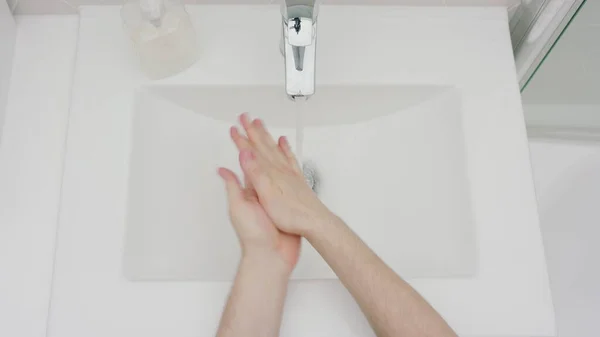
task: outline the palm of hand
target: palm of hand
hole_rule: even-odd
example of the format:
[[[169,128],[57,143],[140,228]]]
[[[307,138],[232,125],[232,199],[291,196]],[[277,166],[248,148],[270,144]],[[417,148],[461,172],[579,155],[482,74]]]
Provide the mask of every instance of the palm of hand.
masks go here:
[[[277,254],[284,261],[291,271],[294,267],[299,259],[300,247],[300,238],[299,236],[281,232],[277,228],[260,203],[255,190],[248,183],[246,188],[242,188],[237,178],[233,172],[222,168],[218,172],[225,181],[227,185],[230,210],[230,217],[243,249],[244,254],[252,254],[255,252],[272,252]]]

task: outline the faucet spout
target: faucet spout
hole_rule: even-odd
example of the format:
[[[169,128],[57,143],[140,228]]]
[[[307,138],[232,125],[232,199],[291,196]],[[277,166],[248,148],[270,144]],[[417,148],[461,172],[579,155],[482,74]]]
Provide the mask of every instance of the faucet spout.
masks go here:
[[[294,16],[292,11],[288,7],[289,18],[284,17],[283,24],[283,54],[285,59],[286,91],[287,95],[294,100],[297,97],[308,97],[314,94],[315,90],[316,37],[316,23],[311,14],[298,13],[298,16]]]

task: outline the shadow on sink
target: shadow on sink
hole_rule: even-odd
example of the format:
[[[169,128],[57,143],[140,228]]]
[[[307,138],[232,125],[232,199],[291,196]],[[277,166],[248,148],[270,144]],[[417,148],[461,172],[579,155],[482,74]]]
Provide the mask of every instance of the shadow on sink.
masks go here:
[[[333,86],[319,86],[318,93],[305,102],[294,102],[288,99],[281,86],[154,86],[147,89],[148,94],[167,100],[184,109],[197,112],[207,117],[231,123],[242,112],[252,112],[269,122],[270,127],[295,128],[295,113],[300,105],[304,105],[303,109],[305,126],[321,126],[347,124],[362,122],[412,107],[435,97],[450,88],[441,86],[423,86],[343,85]]]

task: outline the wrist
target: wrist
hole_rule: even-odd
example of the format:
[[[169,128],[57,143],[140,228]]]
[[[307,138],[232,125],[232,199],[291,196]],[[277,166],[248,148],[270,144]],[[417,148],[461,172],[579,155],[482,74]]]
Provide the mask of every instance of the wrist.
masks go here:
[[[319,230],[324,222],[329,222],[335,215],[314,195],[314,199],[306,203],[303,211],[299,213],[303,215],[297,218],[293,227],[297,227],[297,232],[295,233],[303,237],[307,238],[314,232]]]
[[[252,250],[244,250],[240,263],[240,267],[245,267],[270,277],[276,277],[289,278],[292,270],[277,252],[273,251],[258,249]]]
[[[309,226],[306,226],[305,232],[301,235],[304,237],[310,242],[320,237],[326,233],[332,226],[341,221],[339,217],[327,209],[326,211],[319,213],[313,220]]]

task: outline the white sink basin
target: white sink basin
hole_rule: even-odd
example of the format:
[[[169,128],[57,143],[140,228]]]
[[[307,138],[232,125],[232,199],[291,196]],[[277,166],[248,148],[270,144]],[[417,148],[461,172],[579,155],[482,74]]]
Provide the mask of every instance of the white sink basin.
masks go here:
[[[246,111],[255,117],[261,117],[275,136],[287,135],[292,143],[295,138],[296,111],[302,110],[305,127],[304,158],[315,164],[319,177],[319,196],[328,206],[342,217],[392,268],[405,277],[443,277],[472,275],[476,268],[475,239],[466,167],[462,126],[460,92],[452,87],[432,86],[320,86],[317,94],[306,103],[293,103],[287,99],[281,86],[150,86],[137,92],[132,134],[124,272],[130,280],[191,280],[214,281],[233,279],[240,254],[236,237],[228,219],[222,183],[215,173],[218,166],[234,168],[239,172],[236,151],[228,136],[228,129],[239,113]],[[293,277],[299,279],[319,279],[336,277],[309,244],[305,243],[300,261]]]

